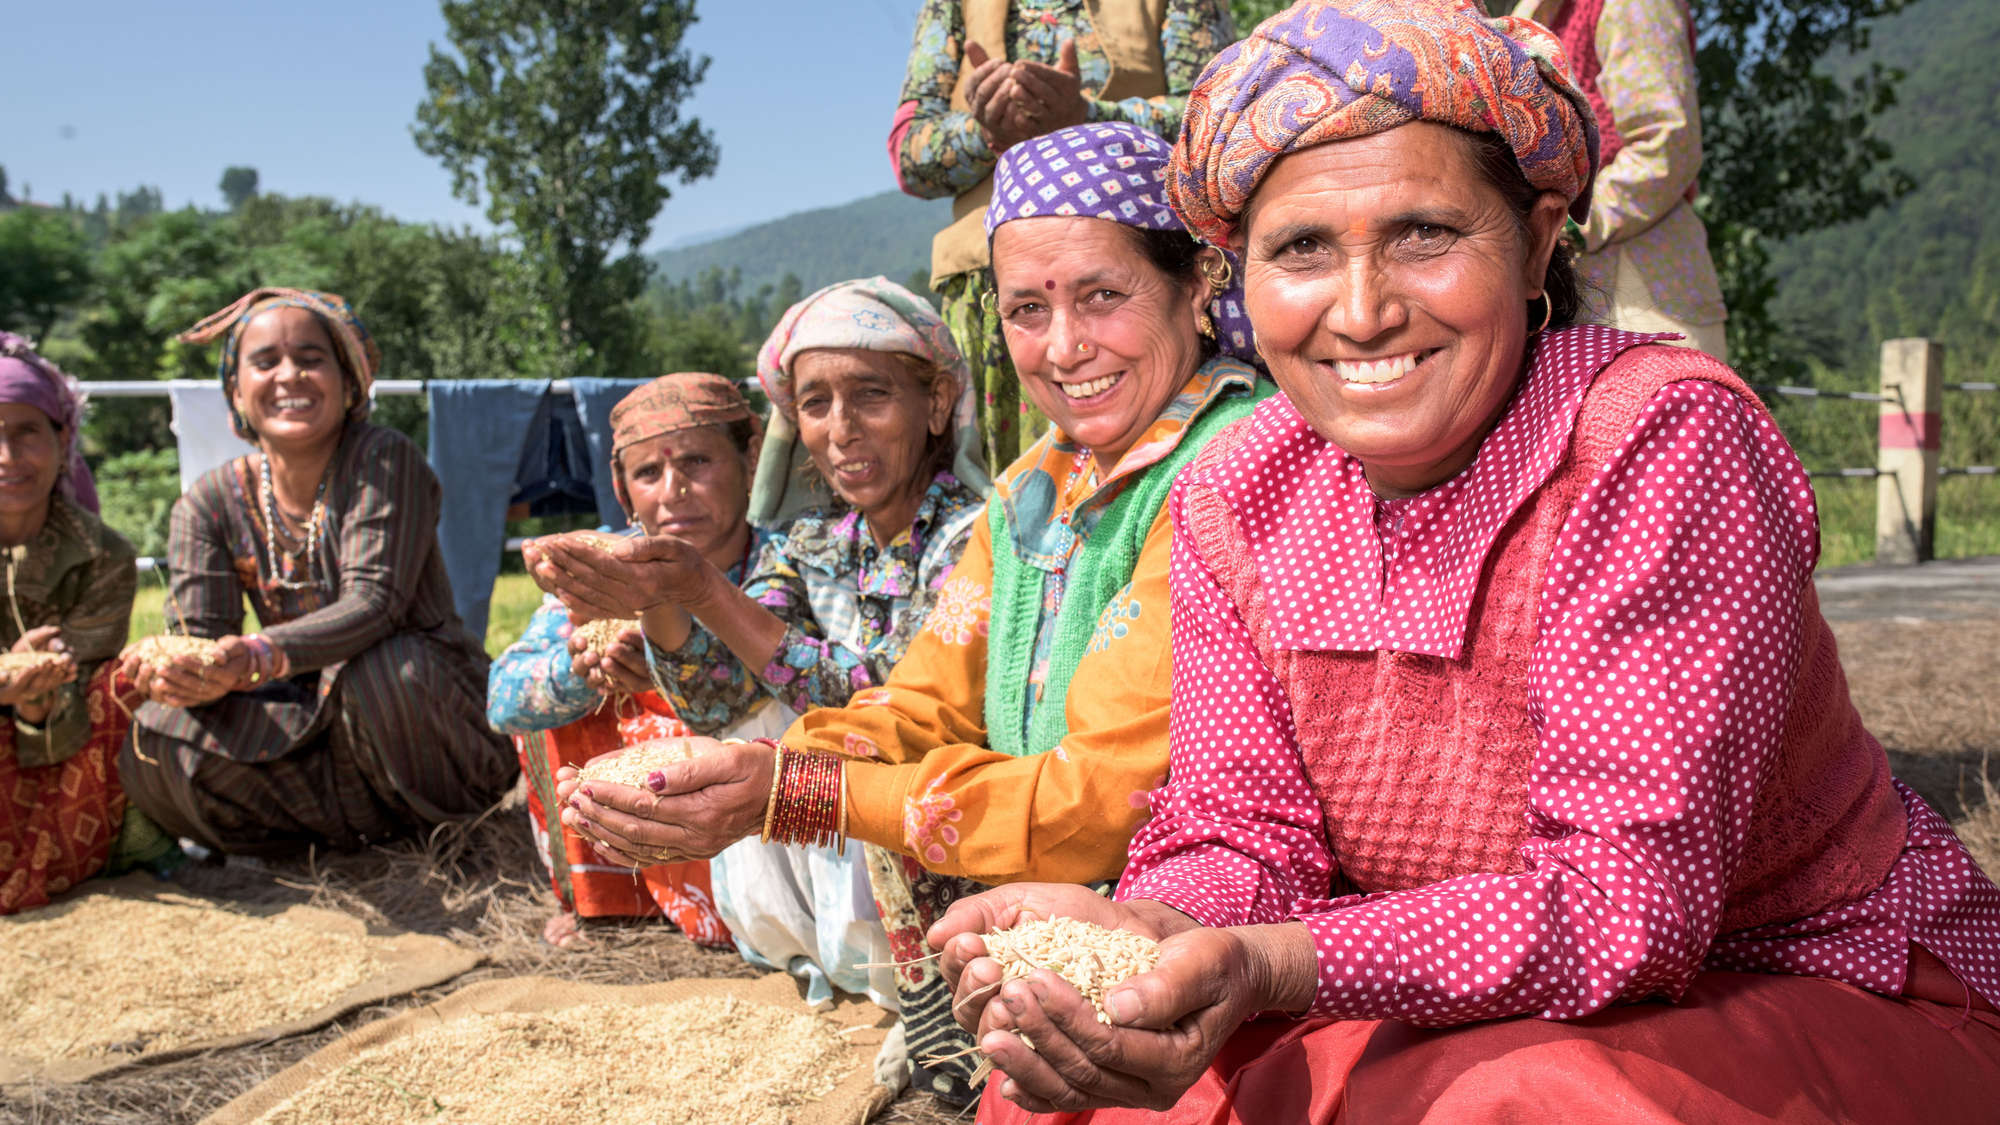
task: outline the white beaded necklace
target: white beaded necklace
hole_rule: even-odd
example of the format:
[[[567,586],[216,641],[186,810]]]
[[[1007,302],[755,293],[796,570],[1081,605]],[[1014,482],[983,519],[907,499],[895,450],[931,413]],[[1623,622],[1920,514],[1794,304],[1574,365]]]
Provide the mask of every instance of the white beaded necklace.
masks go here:
[[[303,544],[292,535],[277,506],[269,454],[262,457],[259,492],[265,514],[266,547],[272,563],[271,582],[276,588],[295,591],[313,589],[319,540],[325,521],[325,494],[332,464],[323,472],[303,532]],[[303,582],[284,578],[281,558],[299,563],[303,553]],[[279,545],[280,535],[298,545],[287,548]]]

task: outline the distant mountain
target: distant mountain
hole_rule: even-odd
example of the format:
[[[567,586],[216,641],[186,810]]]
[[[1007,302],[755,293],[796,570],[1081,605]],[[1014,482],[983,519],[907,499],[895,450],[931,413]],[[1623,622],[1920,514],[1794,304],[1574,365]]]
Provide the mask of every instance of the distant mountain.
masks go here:
[[[787,272],[797,274],[807,291],[848,278],[881,274],[901,282],[915,272],[928,270],[931,237],[950,220],[950,205],[948,200],[919,200],[891,190],[834,207],[803,211],[690,246],[666,249],[651,256],[659,278],[672,283],[695,278],[711,267],[742,270],[741,292],[754,295],[763,284],[776,285]]]
[[[2000,371],[2000,211],[1994,200],[2000,192],[2000,85],[2000,4],[1992,0],[1922,0],[1876,26],[1868,54],[1848,66],[1877,61],[1905,71],[1895,105],[1880,118],[1875,131],[1893,144],[1893,161],[1916,181],[1912,193],[1861,221],[1803,235],[1778,248],[1772,260],[1780,282],[1776,312],[1818,342],[1822,351],[1850,370],[1873,372],[1880,340],[1901,336],[1927,336],[1944,340],[1950,352],[1948,379],[1979,379]]]

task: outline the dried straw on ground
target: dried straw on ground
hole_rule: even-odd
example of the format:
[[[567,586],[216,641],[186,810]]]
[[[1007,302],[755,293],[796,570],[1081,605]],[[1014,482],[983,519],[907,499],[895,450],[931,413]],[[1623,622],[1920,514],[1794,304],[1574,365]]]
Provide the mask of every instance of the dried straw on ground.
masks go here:
[[[1135,975],[1151,970],[1158,961],[1158,944],[1150,938],[1126,931],[1108,929],[1070,917],[1051,920],[1023,922],[1009,929],[981,935],[989,953],[1003,968],[1003,981],[1024,977],[1038,969],[1048,969],[1075,986],[1090,1003],[1101,1023],[1111,1023],[1102,1003],[1108,989]]]
[[[666,766],[688,760],[696,756],[690,741],[684,738],[661,738],[631,745],[615,756],[596,760],[583,767],[579,772],[580,780],[613,783],[639,788],[643,787],[650,774]]]
[[[31,673],[47,666],[61,663],[64,659],[63,655],[53,652],[34,651],[15,653],[0,653],[0,676],[9,677]]]
[[[181,656],[193,655],[214,664],[218,659],[218,643],[212,639],[171,634],[164,634],[145,637],[129,645],[125,651],[156,667],[164,665]]]
[[[588,652],[600,656],[614,644],[621,633],[627,630],[640,630],[640,623],[635,619],[599,619],[575,627],[573,635],[583,638]]]
[[[724,996],[642,1006],[591,1004],[548,1013],[498,1012],[452,1020],[374,1047],[260,1117],[259,1125],[340,1125],[355,1121],[544,1125],[550,1119],[623,1125],[670,1121],[690,1125],[781,1125],[797,1109],[827,1094],[857,1064],[854,1053],[829,1022],[817,1016]]]
[[[0,932],[0,1039],[11,1053],[44,1061],[165,1050],[297,1019],[324,1007],[376,972],[377,960],[364,936],[307,931],[280,918],[261,918],[188,903],[93,895],[7,920]]]

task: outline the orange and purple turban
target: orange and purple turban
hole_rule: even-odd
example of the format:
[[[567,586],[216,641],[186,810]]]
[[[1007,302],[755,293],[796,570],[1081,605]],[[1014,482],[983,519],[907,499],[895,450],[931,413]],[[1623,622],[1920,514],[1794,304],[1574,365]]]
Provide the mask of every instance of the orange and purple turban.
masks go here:
[[[348,409],[347,418],[355,423],[366,419],[371,409],[370,389],[381,364],[380,350],[348,302],[338,294],[280,287],[257,287],[177,336],[183,342],[201,344],[221,336],[223,342],[217,370],[227,398],[232,396],[240,358],[239,353],[242,330],[254,317],[272,308],[289,307],[303,308],[315,314],[326,327],[343,368],[356,382],[355,402]],[[249,442],[256,440],[254,432],[231,404],[232,422],[238,436]]]
[[[1216,243],[1234,242],[1238,218],[1276,158],[1317,144],[1370,135],[1419,119],[1498,136],[1508,145],[1529,184],[1570,200],[1570,214],[1580,222],[1587,214],[1599,143],[1593,112],[1572,79],[1558,39],[1538,23],[1515,17],[1488,18],[1473,0],[1305,0],[1271,17],[1210,62],[1189,95],[1168,185],[1169,198],[1194,232]]]

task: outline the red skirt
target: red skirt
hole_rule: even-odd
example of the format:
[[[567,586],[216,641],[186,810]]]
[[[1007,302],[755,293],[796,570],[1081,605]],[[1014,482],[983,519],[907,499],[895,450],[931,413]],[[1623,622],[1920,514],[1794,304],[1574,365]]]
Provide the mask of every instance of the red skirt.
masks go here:
[[[638,871],[604,863],[585,840],[548,815],[547,810],[556,806],[554,773],[562,766],[579,766],[632,741],[688,733],[659,701],[654,708],[637,707],[628,699],[617,709],[627,712],[623,723],[612,706],[557,729],[514,736],[524,774],[530,781],[526,798],[538,850],[550,873],[552,889],[565,908],[581,917],[665,917],[700,945],[729,947],[732,939],[715,906],[707,860],[658,865]]]
[[[1904,997],[1888,998],[1831,980],[1769,974],[1703,973],[1680,1002],[1624,1005],[1573,1022],[1515,1018],[1437,1030],[1384,1021],[1262,1020],[1246,1023],[1174,1108],[1164,1114],[1129,1109],[1031,1116],[998,1096],[998,1080],[988,1083],[977,1120],[982,1123],[1236,1125],[1451,1125],[1492,1122],[1568,1125],[1698,1123],[1989,1123],[2000,1119],[2000,1017],[1928,954],[1918,952]]]
[[[115,764],[130,723],[130,712],[120,708],[116,693],[129,693],[129,684],[115,678],[116,662],[105,662],[92,676],[83,695],[90,714],[90,732],[84,747],[63,762],[41,767],[21,767],[14,753],[15,730],[11,720],[0,720],[0,916],[37,907],[102,869],[122,824],[126,801]]]

